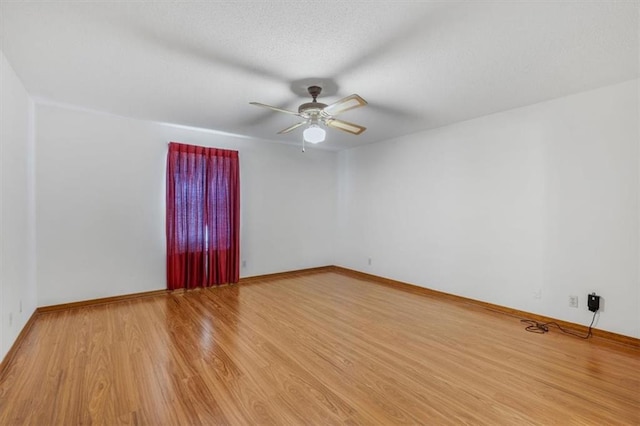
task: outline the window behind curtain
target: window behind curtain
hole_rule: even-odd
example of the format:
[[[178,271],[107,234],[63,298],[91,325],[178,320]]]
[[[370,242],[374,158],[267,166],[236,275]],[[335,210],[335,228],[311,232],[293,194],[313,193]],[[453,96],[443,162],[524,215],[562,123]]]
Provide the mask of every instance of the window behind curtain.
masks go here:
[[[167,283],[168,289],[189,288],[235,282],[239,280],[239,161],[237,151],[226,150],[188,145],[172,142],[169,146],[167,161]]]

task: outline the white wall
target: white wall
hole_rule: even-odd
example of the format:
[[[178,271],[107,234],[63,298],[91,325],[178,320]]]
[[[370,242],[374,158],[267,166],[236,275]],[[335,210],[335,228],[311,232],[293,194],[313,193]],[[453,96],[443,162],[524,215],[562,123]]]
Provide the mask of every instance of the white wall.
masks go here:
[[[1,51],[0,53],[0,361],[5,356],[29,318],[35,310],[37,301],[34,274],[34,231],[33,156],[33,124],[32,120],[33,104],[22,84]]]
[[[167,143],[171,141],[238,150],[240,157],[241,185],[241,258],[247,262],[241,273],[242,277],[334,264],[334,227],[336,211],[337,171],[337,153],[310,149],[303,155],[298,147],[221,135],[211,132],[183,128],[45,104],[37,104],[37,256],[38,304],[42,306],[166,288],[165,271],[165,171]]]
[[[339,226],[339,265],[458,295],[587,325],[592,317],[586,306],[586,295],[593,290],[602,296],[604,305],[596,327],[640,338],[639,229],[639,132],[638,79],[629,82],[505,112],[340,153]],[[579,310],[568,306],[569,295],[579,295]],[[539,289],[542,298],[533,297]]]

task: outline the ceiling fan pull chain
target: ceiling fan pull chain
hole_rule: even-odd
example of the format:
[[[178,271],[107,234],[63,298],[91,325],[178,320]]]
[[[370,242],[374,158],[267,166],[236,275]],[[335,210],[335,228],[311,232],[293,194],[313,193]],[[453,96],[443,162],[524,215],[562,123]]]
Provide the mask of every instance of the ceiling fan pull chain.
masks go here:
[[[303,134],[302,141],[302,151],[304,154],[305,150],[305,139]]]

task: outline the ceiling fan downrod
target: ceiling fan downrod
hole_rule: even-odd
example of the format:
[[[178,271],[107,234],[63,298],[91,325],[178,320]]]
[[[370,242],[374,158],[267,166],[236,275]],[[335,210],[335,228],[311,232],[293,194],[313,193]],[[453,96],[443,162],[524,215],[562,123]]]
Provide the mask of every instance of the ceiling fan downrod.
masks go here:
[[[316,103],[317,102],[317,98],[320,94],[322,90],[322,88],[318,86],[312,86],[308,87],[308,92],[312,97],[312,102]]]

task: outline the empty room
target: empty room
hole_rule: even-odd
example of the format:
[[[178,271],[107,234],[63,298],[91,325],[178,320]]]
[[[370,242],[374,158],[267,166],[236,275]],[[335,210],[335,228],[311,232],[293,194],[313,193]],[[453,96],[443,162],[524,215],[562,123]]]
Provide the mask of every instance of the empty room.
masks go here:
[[[208,1],[0,1],[0,7],[0,425],[290,425],[307,424],[640,425],[640,1]]]

